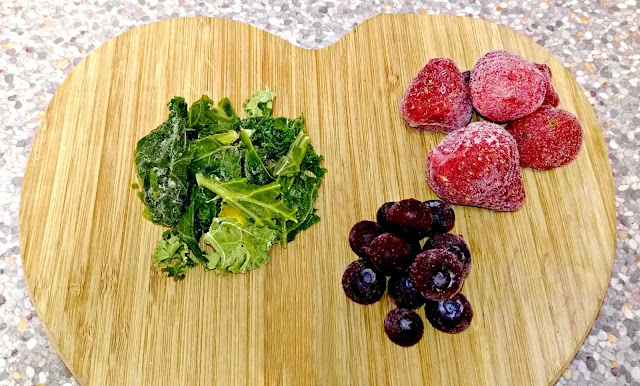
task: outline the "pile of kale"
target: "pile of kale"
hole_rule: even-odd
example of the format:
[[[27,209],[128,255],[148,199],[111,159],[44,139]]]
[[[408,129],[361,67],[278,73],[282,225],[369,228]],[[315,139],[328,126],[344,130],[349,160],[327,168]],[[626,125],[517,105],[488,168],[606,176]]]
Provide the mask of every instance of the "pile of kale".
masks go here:
[[[326,171],[321,165],[324,158],[314,151],[302,118],[272,118],[272,102],[276,94],[267,89],[256,93],[243,104],[247,117],[243,119],[237,116],[227,97],[216,103],[205,95],[188,108],[183,97],[175,97],[168,104],[170,118],[138,142],[135,153],[135,162],[142,188],[140,196],[146,206],[144,216],[154,222],[171,228],[164,232],[154,254],[154,263],[171,277],[183,278],[189,269],[200,264],[219,273],[242,273],[270,262],[269,251],[274,242],[286,243],[293,240],[298,233],[319,221],[314,205],[322,179]]]

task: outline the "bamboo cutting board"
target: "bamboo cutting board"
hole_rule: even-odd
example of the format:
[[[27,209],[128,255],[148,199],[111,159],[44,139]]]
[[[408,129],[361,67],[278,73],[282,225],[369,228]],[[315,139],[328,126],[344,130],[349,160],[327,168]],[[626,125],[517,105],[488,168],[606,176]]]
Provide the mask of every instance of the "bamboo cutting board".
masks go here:
[[[91,385],[226,385],[245,384],[296,385],[418,385],[506,385],[547,384],[556,380],[578,350],[596,318],[607,287],[614,257],[615,215],[612,177],[603,137],[595,114],[577,83],[550,52],[513,31],[487,21],[450,16],[384,15],[369,20],[326,49],[304,50],[256,28],[234,21],[210,18],[174,19],[131,30],[107,42],[83,60],[58,89],[48,108],[34,143],[24,180],[20,214],[20,238],[24,269],[32,298],[50,339],[79,381]],[[372,306],[359,306],[345,298],[340,283],[343,270],[355,257],[348,247],[347,234],[356,221],[374,218],[377,207],[386,201],[415,197],[422,200],[436,198],[424,180],[425,155],[444,135],[407,129],[398,112],[399,99],[417,70],[432,57],[449,56],[465,71],[486,51],[502,47],[551,66],[562,107],[578,115],[585,129],[585,143],[576,162],[549,172],[524,171],[528,202],[517,213],[500,213],[458,206],[456,231],[469,241],[475,263],[463,290],[475,309],[470,329],[458,335],[445,335],[426,325],[423,341],[406,349],[392,344],[383,332],[383,318],[393,307],[387,297]],[[228,95],[238,111],[245,97],[266,85],[276,92],[275,115],[294,116],[304,113],[314,147],[326,157],[327,174],[317,202],[322,220],[284,249],[277,245],[272,251],[272,263],[247,274],[222,277],[197,267],[182,281],[169,280],[152,266],[152,253],[163,229],[142,218],[143,206],[131,185],[138,183],[132,159],[136,141],[167,118],[166,101],[178,94],[192,102],[205,93],[216,100]]]

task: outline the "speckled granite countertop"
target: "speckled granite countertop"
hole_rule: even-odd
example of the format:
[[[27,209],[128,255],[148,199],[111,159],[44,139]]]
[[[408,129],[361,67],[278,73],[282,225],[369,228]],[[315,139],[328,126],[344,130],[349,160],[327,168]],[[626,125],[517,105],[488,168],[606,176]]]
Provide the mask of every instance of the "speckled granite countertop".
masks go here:
[[[47,0],[0,0],[0,385],[72,385],[76,383],[46,339],[29,298],[21,265],[18,237],[18,209],[21,183],[31,143],[47,104],[58,86],[81,59],[102,43],[126,30],[149,22],[176,17],[199,15],[233,18],[270,31],[295,44],[306,47],[325,46],[335,41],[357,24],[379,13],[445,13],[485,18],[508,26],[536,40],[560,58],[585,89],[599,116],[609,150],[615,178],[618,222],[618,242],[612,278],[601,313],[583,347],[557,384],[640,384],[640,136],[640,38],[638,34],[640,7],[636,0],[511,0],[502,2],[482,0],[434,0],[423,2],[382,0],[364,1],[324,0],[258,1],[220,0],[192,5],[186,0],[89,1]]]

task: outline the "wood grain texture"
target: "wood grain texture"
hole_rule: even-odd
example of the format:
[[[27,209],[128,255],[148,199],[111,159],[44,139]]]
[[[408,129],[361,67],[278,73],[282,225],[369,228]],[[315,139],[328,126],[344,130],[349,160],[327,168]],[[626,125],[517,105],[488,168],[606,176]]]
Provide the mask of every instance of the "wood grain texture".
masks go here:
[[[612,177],[600,126],[582,90],[558,60],[539,45],[505,27],[482,20],[440,15],[384,15],[368,20],[327,49],[303,50],[259,29],[238,22],[209,18],[174,19],[131,30],[102,45],[79,64],[55,93],[34,143],[23,185],[20,215],[20,242],[25,273],[34,304],[52,342],[80,382],[93,385],[361,384],[507,385],[546,384],[556,380],[581,345],[596,318],[607,287],[614,255],[615,215]],[[551,67],[563,107],[579,116],[585,128],[585,143],[576,162],[549,172],[524,171],[528,201],[517,213],[500,213],[458,206],[455,232],[463,234],[473,252],[474,266],[463,290],[474,307],[475,317],[470,329],[459,335],[446,335],[427,326],[423,341],[411,348],[396,347],[384,336],[383,319],[392,306],[388,298],[367,308],[346,300],[340,284],[342,271],[355,258],[346,242],[349,229],[357,220],[372,219],[382,202],[404,198],[434,199],[423,174],[426,154],[444,135],[407,129],[398,112],[399,99],[417,70],[432,57],[447,56],[468,70],[485,51],[505,47]],[[169,280],[152,266],[152,253],[163,229],[142,218],[143,206],[131,185],[138,182],[132,159],[136,141],[167,118],[166,101],[181,94],[191,103],[205,93],[215,99],[228,96],[239,111],[242,100],[265,85],[277,92],[274,114],[294,117],[304,112],[314,147],[326,157],[327,176],[317,200],[322,221],[301,235],[285,249],[277,245],[272,251],[272,263],[243,275],[221,277],[197,267],[182,281]]]

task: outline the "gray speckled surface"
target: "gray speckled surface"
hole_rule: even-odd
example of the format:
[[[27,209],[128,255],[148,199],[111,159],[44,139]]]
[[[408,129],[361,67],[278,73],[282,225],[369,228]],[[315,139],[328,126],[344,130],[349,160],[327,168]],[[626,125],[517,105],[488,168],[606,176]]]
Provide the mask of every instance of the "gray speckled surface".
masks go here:
[[[305,0],[279,1],[228,1],[203,2],[144,0],[130,1],[0,0],[0,385],[71,385],[75,383],[44,335],[26,291],[18,244],[18,214],[20,187],[31,143],[44,109],[58,86],[80,60],[100,44],[126,30],[153,21],[182,16],[200,15],[226,17],[246,22],[272,32],[293,43],[307,47],[319,47],[332,43],[358,23],[379,13],[445,13],[481,17],[504,24],[533,38],[560,58],[585,89],[599,116],[609,149],[615,177],[618,224],[618,243],[612,279],[601,314],[580,352],[559,381],[560,385],[609,384],[640,384],[640,182],[640,77],[638,73],[640,62],[640,10],[637,0],[511,0],[502,2],[478,0],[386,1],[315,1]]]

